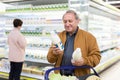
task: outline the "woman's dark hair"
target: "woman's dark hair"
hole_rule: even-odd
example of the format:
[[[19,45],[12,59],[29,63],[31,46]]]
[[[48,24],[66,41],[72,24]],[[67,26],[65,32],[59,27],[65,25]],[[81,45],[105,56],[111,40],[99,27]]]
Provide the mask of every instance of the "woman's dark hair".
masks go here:
[[[14,27],[22,26],[23,22],[22,20],[18,19],[14,19],[13,23]]]

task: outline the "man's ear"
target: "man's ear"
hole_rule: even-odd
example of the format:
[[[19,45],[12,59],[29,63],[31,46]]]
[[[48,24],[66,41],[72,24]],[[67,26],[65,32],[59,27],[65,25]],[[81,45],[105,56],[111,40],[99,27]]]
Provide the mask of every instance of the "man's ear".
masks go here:
[[[77,22],[79,23],[81,20],[82,19],[78,19]]]

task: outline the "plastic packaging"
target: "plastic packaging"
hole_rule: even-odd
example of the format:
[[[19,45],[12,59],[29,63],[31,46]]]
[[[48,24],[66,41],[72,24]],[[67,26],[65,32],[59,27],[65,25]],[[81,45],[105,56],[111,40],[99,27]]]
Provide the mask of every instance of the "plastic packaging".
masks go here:
[[[59,37],[55,31],[51,31],[51,35],[52,43],[61,50],[64,50],[64,47]]]
[[[82,49],[78,48],[73,52],[72,56],[72,60],[76,61],[77,60],[81,58],[82,56],[81,50]]]

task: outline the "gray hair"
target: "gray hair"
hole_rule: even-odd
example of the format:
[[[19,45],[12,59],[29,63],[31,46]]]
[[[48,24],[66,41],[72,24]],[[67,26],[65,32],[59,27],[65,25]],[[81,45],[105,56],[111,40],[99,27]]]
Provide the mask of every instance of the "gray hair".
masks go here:
[[[75,15],[75,19],[78,20],[80,19],[77,13],[73,10],[70,10],[66,11],[67,12],[63,15],[62,19],[63,19],[65,14],[70,13],[74,14]]]

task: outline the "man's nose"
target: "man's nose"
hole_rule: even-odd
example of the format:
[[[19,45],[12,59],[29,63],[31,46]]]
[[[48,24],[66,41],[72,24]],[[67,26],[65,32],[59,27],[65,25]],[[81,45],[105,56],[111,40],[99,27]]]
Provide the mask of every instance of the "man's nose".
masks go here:
[[[70,24],[67,20],[66,25],[66,26],[70,26],[68,25]]]

